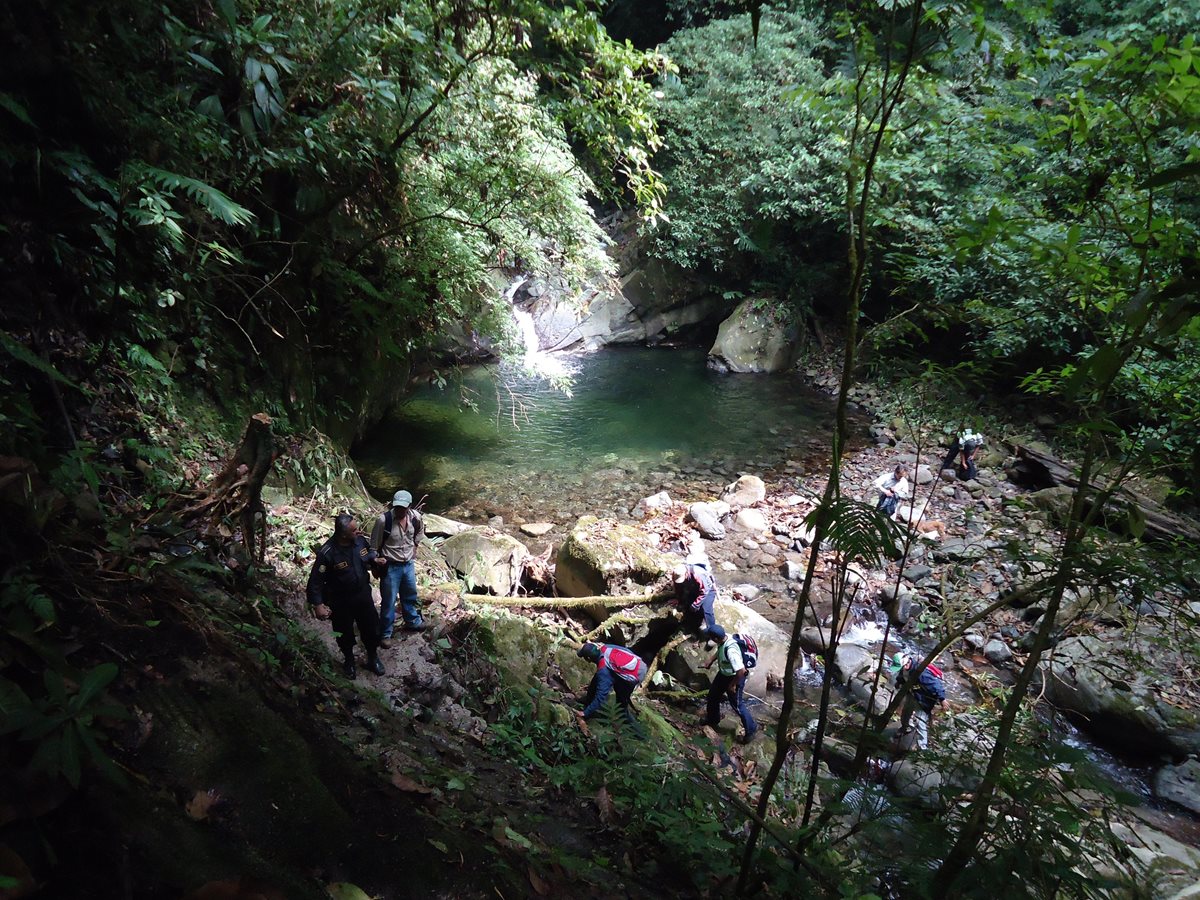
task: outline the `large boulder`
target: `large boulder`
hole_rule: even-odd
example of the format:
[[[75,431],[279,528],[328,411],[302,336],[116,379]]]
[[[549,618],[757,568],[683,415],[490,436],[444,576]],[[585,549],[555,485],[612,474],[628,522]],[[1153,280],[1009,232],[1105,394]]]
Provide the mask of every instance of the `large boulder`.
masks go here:
[[[546,628],[544,624],[493,606],[479,605],[472,608],[483,635],[483,645],[507,684],[524,689],[535,688],[538,718],[550,719],[564,708],[545,699],[545,684],[549,675],[558,675],[577,694],[585,689],[595,671],[595,665],[578,657],[574,645],[561,634]]]
[[[1174,688],[1170,672],[1183,671],[1179,655],[1140,636],[1128,641],[1106,641],[1092,635],[1065,638],[1042,665],[1048,699],[1058,707],[1072,714],[1099,742],[1136,754],[1171,756],[1177,758],[1200,753],[1200,715],[1173,702],[1180,695]]]
[[[1178,765],[1164,767],[1157,771],[1152,780],[1155,796],[1178,803],[1196,814],[1200,814],[1200,760],[1192,758]]]
[[[1050,522],[1061,525],[1066,522],[1070,512],[1073,500],[1073,489],[1065,485],[1058,485],[1039,490],[1029,495],[1029,499],[1035,507],[1045,513]]]
[[[726,535],[726,530],[721,521],[721,514],[719,508],[716,504],[698,502],[690,505],[688,510],[687,519],[693,522],[702,536],[711,540],[722,540]],[[728,506],[724,505],[727,512]]]
[[[652,584],[667,575],[678,558],[650,547],[650,539],[637,528],[609,519],[586,516],[579,519],[558,549],[555,570],[556,588],[560,595],[574,597],[630,592]]]
[[[488,528],[474,528],[447,538],[440,546],[442,556],[457,573],[467,580],[471,592],[489,592],[503,596],[513,595],[520,582],[529,553],[524,544],[514,538]]]
[[[781,628],[750,608],[736,601],[719,596],[714,606],[715,619],[729,634],[738,633],[753,636],[758,648],[758,665],[749,672],[745,690],[759,697],[766,696],[768,674],[773,674],[778,681],[786,670],[788,635]],[[668,663],[668,671],[680,680],[695,687],[707,686],[713,672],[701,668],[713,652],[702,650],[702,641],[688,640],[672,651]]]
[[[741,373],[770,373],[784,371],[791,366],[795,355],[797,331],[795,327],[782,324],[769,312],[775,307],[773,302],[764,303],[761,297],[744,300],[719,327],[717,338],[709,352],[710,361],[718,367]]]
[[[430,513],[422,513],[422,520],[426,536],[433,538],[452,536],[470,530],[473,526]]]

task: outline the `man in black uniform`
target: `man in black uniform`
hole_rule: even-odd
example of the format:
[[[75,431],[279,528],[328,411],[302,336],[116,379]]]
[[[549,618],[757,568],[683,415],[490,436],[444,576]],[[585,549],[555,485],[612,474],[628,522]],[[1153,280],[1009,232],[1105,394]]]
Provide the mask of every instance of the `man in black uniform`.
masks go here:
[[[335,518],[334,536],[318,550],[307,585],[307,597],[318,619],[332,618],[333,631],[344,656],[344,673],[350,678],[357,677],[353,651],[355,643],[354,626],[357,622],[361,639],[368,653],[367,666],[375,675],[385,675],[385,670],[377,655],[381,626],[371,595],[368,563],[377,556],[364,537],[359,534],[356,520],[351,515],[343,514]]]

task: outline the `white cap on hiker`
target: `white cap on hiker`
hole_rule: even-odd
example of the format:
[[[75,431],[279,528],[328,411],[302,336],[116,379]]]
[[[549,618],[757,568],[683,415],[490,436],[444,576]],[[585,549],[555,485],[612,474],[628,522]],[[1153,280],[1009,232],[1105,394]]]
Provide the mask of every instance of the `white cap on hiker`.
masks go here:
[[[892,674],[896,674],[910,663],[910,658],[903,653],[898,652],[892,657],[890,667]]]
[[[395,493],[392,503],[393,507],[400,507],[407,508],[411,506],[413,498],[410,492],[405,490],[401,490]]]
[[[679,584],[686,580],[688,570],[688,566],[682,563],[673,567],[670,574],[672,582]]]

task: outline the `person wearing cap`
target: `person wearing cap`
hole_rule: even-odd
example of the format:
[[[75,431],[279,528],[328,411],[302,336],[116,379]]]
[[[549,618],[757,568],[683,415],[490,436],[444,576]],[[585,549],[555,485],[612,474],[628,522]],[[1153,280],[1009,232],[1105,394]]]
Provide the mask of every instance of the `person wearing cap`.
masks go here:
[[[412,508],[413,496],[408,490],[400,490],[395,493],[390,510],[377,518],[371,535],[371,546],[375,549],[384,568],[380,583],[381,646],[387,649],[394,630],[397,598],[402,609],[405,629],[411,631],[421,631],[426,627],[419,606],[415,573],[415,554],[423,533],[423,524],[421,514]]]
[[[748,743],[754,740],[758,730],[757,724],[744,698],[744,687],[749,671],[746,665],[738,639],[740,635],[727,636],[712,658],[704,665],[707,670],[715,661],[718,665],[718,674],[713,678],[708,694],[705,724],[714,729],[718,727],[721,719],[720,708],[723,699],[727,699],[740,718],[745,730],[743,742]]]
[[[590,683],[583,701],[583,708],[575,713],[583,722],[595,715],[606,701],[610,692],[615,692],[618,703],[626,720],[640,737],[643,733],[631,710],[631,697],[634,690],[646,676],[648,665],[636,654],[627,648],[617,645],[587,642],[577,652],[577,656],[593,662],[597,665],[597,670]]]
[[[696,627],[714,641],[721,642],[726,638],[726,632],[715,620],[714,605],[718,594],[714,578],[703,563],[683,563],[674,567],[671,572],[671,579],[680,608],[684,614],[684,625],[689,628]]]
[[[931,663],[921,671],[905,696],[902,707],[900,739],[911,731],[915,732],[912,746],[922,750],[927,749],[933,709],[945,702],[945,694],[943,674],[939,668]],[[912,682],[915,660],[905,653],[896,653],[892,658],[890,669],[898,689],[906,683]]]
[[[367,666],[375,675],[385,675],[385,670],[377,655],[380,631],[379,621],[371,596],[368,566],[377,556],[358,530],[357,521],[349,513],[336,516],[334,535],[317,552],[307,585],[307,598],[316,616],[321,619],[332,618],[332,627],[344,658],[343,669],[348,678],[355,678],[357,673],[353,652],[355,644],[355,624],[368,655]]]

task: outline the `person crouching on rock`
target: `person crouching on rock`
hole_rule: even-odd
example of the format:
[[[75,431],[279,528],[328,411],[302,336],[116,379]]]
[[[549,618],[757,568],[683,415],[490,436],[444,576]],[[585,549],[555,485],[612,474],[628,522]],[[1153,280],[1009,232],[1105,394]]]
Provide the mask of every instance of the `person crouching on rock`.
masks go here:
[[[927,750],[933,710],[945,701],[944,677],[941,669],[931,663],[922,670],[904,698],[901,715],[901,730],[897,738],[903,743],[905,736],[911,731],[915,732],[912,744],[916,749]],[[897,653],[892,658],[890,667],[897,689],[913,679],[914,658],[902,653]]]
[[[318,551],[307,583],[307,599],[319,619],[332,618],[333,631],[344,658],[343,669],[347,677],[356,678],[354,652],[355,640],[354,627],[357,623],[362,642],[367,650],[367,668],[380,677],[386,672],[377,655],[380,633],[380,622],[372,599],[368,565],[376,556],[365,538],[359,534],[356,519],[348,513],[336,516],[334,535]]]
[[[597,670],[590,683],[583,701],[583,709],[575,711],[582,723],[596,714],[606,701],[610,692],[614,691],[625,718],[639,736],[645,736],[631,712],[631,697],[634,690],[646,676],[648,666],[641,658],[627,648],[617,645],[587,642],[577,652],[578,657],[593,661],[597,666]]]
[[[715,620],[714,607],[718,595],[714,578],[703,563],[685,564],[676,565],[671,572],[671,578],[679,606],[684,615],[684,627],[690,629],[695,628],[708,638],[718,642],[725,640],[726,632]]]

